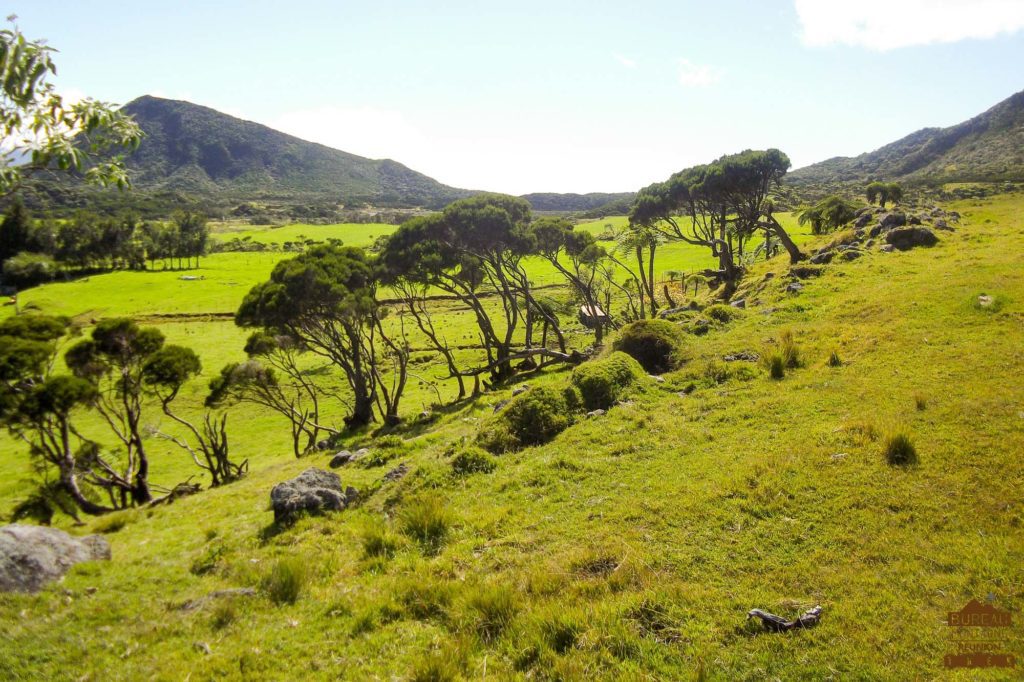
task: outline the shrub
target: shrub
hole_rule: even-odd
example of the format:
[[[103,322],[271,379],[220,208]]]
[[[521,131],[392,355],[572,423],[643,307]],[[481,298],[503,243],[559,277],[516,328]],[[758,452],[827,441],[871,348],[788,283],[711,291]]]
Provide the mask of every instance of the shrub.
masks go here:
[[[308,582],[308,574],[306,565],[301,559],[292,557],[277,561],[263,580],[261,587],[275,604],[292,604],[296,601]]]
[[[450,515],[440,499],[435,496],[418,498],[407,503],[399,518],[402,529],[404,533],[418,542],[427,553],[433,554],[440,550],[449,532],[452,523]]]
[[[614,352],[606,358],[583,363],[574,369],[572,375],[572,382],[579,390],[584,407],[589,410],[610,408],[633,382],[644,374],[643,368],[633,357],[622,352]]]
[[[50,281],[55,278],[58,268],[52,257],[39,253],[22,252],[4,261],[2,265],[3,276],[6,281],[19,287],[27,287]]]
[[[622,329],[613,343],[613,350],[625,352],[637,360],[647,373],[657,374],[667,372],[680,366],[684,360],[685,338],[683,331],[676,325],[665,320],[638,320],[627,325]]]
[[[487,642],[496,640],[513,620],[519,608],[518,600],[514,592],[509,588],[503,585],[487,585],[479,588],[467,599],[467,606],[474,616],[474,628],[479,637]]]
[[[786,363],[784,357],[779,353],[773,353],[764,356],[764,364],[768,370],[770,378],[777,380],[784,379]]]
[[[451,461],[451,466],[454,473],[461,476],[464,476],[475,473],[489,473],[495,470],[497,463],[495,459],[486,452],[480,448],[470,446],[462,449],[455,455]]]
[[[889,436],[886,441],[884,451],[887,460],[890,465],[903,466],[914,464],[917,462],[917,452],[909,436],[901,432]]]
[[[530,390],[515,397],[501,412],[486,423],[478,435],[477,443],[494,454],[505,452],[526,446],[541,444],[551,439],[572,423],[572,411],[566,397],[566,391],[542,386]]]

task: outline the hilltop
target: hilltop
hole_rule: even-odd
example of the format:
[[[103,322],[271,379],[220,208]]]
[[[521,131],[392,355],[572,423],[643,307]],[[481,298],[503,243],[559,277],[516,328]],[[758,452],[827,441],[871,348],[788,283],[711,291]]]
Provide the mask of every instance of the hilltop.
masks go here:
[[[869,180],[899,181],[909,185],[963,182],[1024,182],[1024,91],[1015,94],[979,115],[957,125],[945,128],[925,128],[873,151],[854,157],[836,157],[793,171],[786,176],[785,183],[811,195],[825,187],[848,184],[863,184]]]

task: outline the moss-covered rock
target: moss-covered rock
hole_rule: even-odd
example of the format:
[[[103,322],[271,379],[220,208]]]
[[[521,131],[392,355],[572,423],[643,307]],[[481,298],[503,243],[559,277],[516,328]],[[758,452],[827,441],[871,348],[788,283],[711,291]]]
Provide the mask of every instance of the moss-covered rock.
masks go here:
[[[572,375],[572,382],[579,390],[583,404],[587,410],[606,409],[610,408],[636,380],[644,375],[644,369],[637,360],[625,353],[617,351],[605,358],[584,363],[575,368]]]
[[[613,349],[624,352],[636,359],[647,373],[658,374],[670,371],[680,366],[686,360],[685,347],[685,335],[677,325],[665,320],[639,320],[626,325],[613,342]]]

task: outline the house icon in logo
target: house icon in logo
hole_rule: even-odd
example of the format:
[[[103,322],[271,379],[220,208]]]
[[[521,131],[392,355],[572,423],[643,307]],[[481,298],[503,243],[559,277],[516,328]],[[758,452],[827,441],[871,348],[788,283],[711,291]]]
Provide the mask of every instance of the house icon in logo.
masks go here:
[[[948,612],[947,622],[948,626],[961,627],[1009,627],[1011,623],[1011,616],[1009,612],[1000,610],[989,604],[983,604],[973,599],[958,611]]]

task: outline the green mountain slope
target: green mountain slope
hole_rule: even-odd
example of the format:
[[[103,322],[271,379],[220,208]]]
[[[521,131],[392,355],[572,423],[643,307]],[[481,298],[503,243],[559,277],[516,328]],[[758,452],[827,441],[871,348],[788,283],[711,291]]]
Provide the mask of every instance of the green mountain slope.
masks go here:
[[[896,180],[911,184],[924,183],[1018,181],[1024,180],[1024,91],[1015,94],[972,119],[948,128],[926,128],[871,152],[854,157],[837,157],[796,170],[787,175],[786,182],[798,188],[809,188],[818,185],[863,182],[869,179]]]
[[[239,119],[210,108],[182,101],[143,96],[125,105],[122,111],[133,116],[146,134],[138,150],[127,159],[136,194],[155,196],[185,195],[205,200],[295,202],[313,201],[351,204],[396,205],[438,207],[472,192],[448,187],[391,159],[372,160],[294,137],[259,124]]]

